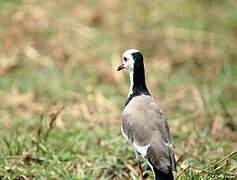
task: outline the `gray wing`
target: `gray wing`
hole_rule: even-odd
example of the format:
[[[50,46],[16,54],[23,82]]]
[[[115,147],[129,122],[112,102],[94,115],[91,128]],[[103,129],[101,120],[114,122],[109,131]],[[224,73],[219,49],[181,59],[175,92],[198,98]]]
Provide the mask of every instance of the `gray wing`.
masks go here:
[[[131,143],[134,144],[134,143],[140,146],[144,146],[149,145],[146,156],[149,162],[164,172],[168,172],[170,167],[171,168],[176,171],[176,166],[173,148],[171,144],[169,130],[164,113],[159,109],[154,100],[151,96],[138,96],[133,98],[130,102],[125,108],[122,115],[122,128],[123,132]]]

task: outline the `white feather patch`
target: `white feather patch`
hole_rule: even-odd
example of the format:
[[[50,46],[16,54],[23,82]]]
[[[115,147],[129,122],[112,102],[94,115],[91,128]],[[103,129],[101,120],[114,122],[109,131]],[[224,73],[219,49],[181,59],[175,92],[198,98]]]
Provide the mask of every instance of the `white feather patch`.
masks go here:
[[[130,141],[129,140],[127,136],[124,132],[122,126],[121,127],[121,131],[123,135],[126,139],[126,140]]]
[[[132,57],[132,54],[140,51],[136,49],[129,49],[127,50],[123,53],[123,57],[130,57],[128,56]]]
[[[166,144],[166,145],[172,148],[173,148],[172,144],[169,142],[164,144]]]
[[[133,83],[134,85],[133,80],[133,72],[131,72],[129,73],[130,79],[130,87],[129,92],[127,97],[129,97],[133,92],[132,87],[133,89]]]
[[[150,144],[144,146],[140,146],[134,143],[133,144],[135,149],[138,153],[144,157],[146,156],[148,148],[149,148]]]

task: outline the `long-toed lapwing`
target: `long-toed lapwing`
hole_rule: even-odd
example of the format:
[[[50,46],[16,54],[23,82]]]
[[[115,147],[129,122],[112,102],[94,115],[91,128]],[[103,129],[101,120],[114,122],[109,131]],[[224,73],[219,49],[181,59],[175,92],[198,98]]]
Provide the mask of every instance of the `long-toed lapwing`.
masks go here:
[[[139,155],[146,159],[148,164],[154,172],[156,180],[174,180],[172,170],[176,171],[176,164],[174,152],[171,142],[168,125],[166,121],[166,118],[163,112],[158,106],[148,90],[145,81],[145,73],[144,69],[143,56],[139,50],[133,49],[129,49],[123,53],[122,57],[123,61],[122,65],[119,66],[117,70],[119,71],[125,68],[128,70],[130,78],[130,88],[129,92],[122,115],[122,124],[121,129],[123,134],[128,141],[133,145],[137,160]],[[143,180],[142,168],[139,160],[138,159],[141,178]]]

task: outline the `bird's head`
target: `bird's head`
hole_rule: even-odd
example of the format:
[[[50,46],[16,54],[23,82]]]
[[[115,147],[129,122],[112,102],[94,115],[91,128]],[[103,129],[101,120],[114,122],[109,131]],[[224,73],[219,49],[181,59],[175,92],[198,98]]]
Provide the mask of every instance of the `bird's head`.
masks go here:
[[[134,70],[134,68],[138,66],[143,65],[143,57],[139,50],[135,49],[131,49],[127,50],[123,53],[122,58],[122,63],[117,69],[117,71],[119,71],[125,68],[126,70],[127,68],[129,72],[135,71]]]

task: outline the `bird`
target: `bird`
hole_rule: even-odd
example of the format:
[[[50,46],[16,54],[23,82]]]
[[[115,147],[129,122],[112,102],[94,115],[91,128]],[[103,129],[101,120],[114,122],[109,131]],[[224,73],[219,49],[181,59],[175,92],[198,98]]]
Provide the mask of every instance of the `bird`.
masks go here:
[[[164,113],[157,104],[155,100],[150,93],[146,85],[145,77],[144,60],[142,53],[136,49],[128,49],[123,53],[122,58],[122,64],[117,68],[117,72],[123,69],[127,69],[129,74],[130,80],[130,87],[126,102],[125,103],[121,118],[122,119],[121,130],[123,135],[132,145],[134,149],[135,155],[138,162],[139,168],[140,179],[143,179],[143,173],[139,157],[141,157],[146,160],[146,161],[153,172],[156,180],[173,180],[174,178],[172,171],[176,171],[176,163],[174,149],[171,143],[171,139],[166,117]]]

